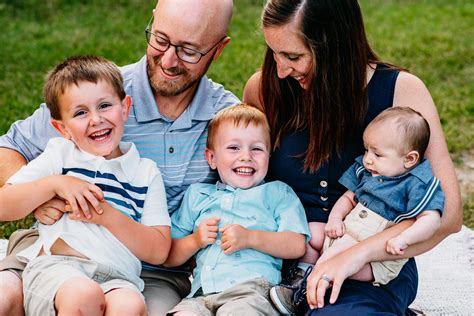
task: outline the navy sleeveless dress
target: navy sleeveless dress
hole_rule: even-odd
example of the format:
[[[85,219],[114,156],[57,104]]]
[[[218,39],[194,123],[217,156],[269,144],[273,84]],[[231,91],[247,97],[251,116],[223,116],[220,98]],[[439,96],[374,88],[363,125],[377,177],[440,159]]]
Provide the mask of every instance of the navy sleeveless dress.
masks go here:
[[[363,154],[364,150],[362,137],[363,131],[370,121],[385,109],[392,106],[395,86],[399,71],[388,68],[379,64],[368,85],[368,110],[362,128],[353,134],[345,143],[340,155],[334,154],[331,159],[319,168],[315,173],[303,172],[303,160],[300,155],[306,150],[309,138],[306,131],[299,131],[284,136],[278,149],[271,154],[269,171],[267,177],[267,181],[278,180],[283,181],[292,187],[302,202],[309,222],[327,222],[329,212],[337,199],[347,190],[337,182],[346,169],[353,163],[355,158]],[[406,307],[415,299],[418,280],[416,265],[414,260],[410,259],[404,267],[397,278],[385,286],[375,287],[371,283],[351,280],[346,280],[343,285],[338,300],[331,306],[327,301],[324,308],[310,311],[306,305],[307,315],[399,315],[410,314]],[[329,291],[326,295],[327,300],[330,296]]]

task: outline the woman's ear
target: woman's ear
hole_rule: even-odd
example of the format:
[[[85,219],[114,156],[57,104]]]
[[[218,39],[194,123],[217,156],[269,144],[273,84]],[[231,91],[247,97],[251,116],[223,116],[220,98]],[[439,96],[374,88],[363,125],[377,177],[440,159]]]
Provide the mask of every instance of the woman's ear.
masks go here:
[[[418,152],[416,151],[410,151],[409,153],[405,155],[404,161],[404,165],[405,169],[410,169],[416,165],[419,161],[420,160],[420,156]]]
[[[68,132],[64,124],[61,120],[51,119],[51,121],[50,121],[52,125],[63,137],[67,139],[71,139],[71,135]]]
[[[205,157],[208,163],[211,168],[211,169],[215,170],[216,169],[215,158],[214,152],[210,149],[206,147],[205,152]]]

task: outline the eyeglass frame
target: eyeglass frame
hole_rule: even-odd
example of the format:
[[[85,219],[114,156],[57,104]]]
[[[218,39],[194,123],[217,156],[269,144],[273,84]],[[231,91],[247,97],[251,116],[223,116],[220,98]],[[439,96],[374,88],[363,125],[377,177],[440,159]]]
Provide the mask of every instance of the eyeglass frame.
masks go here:
[[[193,64],[198,64],[204,56],[205,56],[209,53],[221,43],[228,35],[224,35],[216,44],[214,44],[211,48],[205,52],[203,52],[190,48],[179,45],[172,44],[169,40],[161,36],[156,34],[151,31],[151,25],[154,20],[153,14],[149,21],[145,30],[145,34],[148,45],[160,52],[165,53],[172,45],[175,49],[175,53],[178,59],[186,63]],[[185,53],[184,49],[189,50],[200,55],[196,62],[193,62],[182,59],[179,55],[180,51]],[[155,47],[150,42],[151,35],[158,37],[162,39],[167,41],[168,45],[167,45],[166,49],[162,50]]]

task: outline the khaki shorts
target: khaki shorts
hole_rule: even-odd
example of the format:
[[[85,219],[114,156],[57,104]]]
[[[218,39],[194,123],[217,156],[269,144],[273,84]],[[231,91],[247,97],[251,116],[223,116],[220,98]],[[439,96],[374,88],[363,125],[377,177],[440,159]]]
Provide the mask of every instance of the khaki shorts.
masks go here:
[[[270,302],[269,291],[272,285],[266,280],[262,278],[258,278],[245,281],[219,293],[211,294],[185,299],[179,303],[176,307],[169,311],[168,316],[180,311],[189,311],[201,316],[209,316],[218,314],[223,316],[240,315],[280,315]]]
[[[26,315],[49,315],[53,316],[56,314],[54,301],[57,292],[62,285],[69,280],[79,277],[88,278],[93,280],[99,284],[105,294],[114,289],[129,289],[135,292],[144,299],[138,288],[131,282],[127,280],[125,275],[114,269],[104,265],[85,259],[68,256],[54,256],[39,256],[28,263],[23,273],[24,310]]]
[[[326,237],[323,248],[323,253],[330,247],[340,247],[341,244],[354,244],[380,232],[394,225],[394,223],[386,219],[359,203],[358,203],[350,213],[346,217],[344,221],[346,229],[346,234],[340,238],[334,239]],[[390,260],[370,263],[374,276],[374,280],[373,284],[376,286],[386,284],[397,277],[403,266],[409,259],[401,259],[399,260]]]
[[[189,274],[185,273],[170,272],[164,271],[151,271],[143,269],[140,277],[145,281],[145,288],[143,292],[146,299],[147,306],[149,315],[163,315],[178,303],[189,294],[191,285],[190,286]],[[38,229],[24,229],[15,231],[10,237],[5,258],[0,261],[0,271],[4,270],[8,270],[16,274],[21,278],[22,273],[25,267],[25,263],[21,262],[16,258],[16,254],[34,243],[38,237]]]
[[[0,271],[8,270],[17,274],[20,278],[26,264],[20,261],[16,258],[16,254],[30,246],[38,239],[38,229],[21,229],[16,231],[10,236],[8,244],[6,253],[6,257],[0,261]]]

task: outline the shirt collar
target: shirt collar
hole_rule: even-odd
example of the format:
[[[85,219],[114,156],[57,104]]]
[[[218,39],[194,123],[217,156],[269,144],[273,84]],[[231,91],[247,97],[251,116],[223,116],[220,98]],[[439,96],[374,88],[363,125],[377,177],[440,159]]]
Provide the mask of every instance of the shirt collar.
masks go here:
[[[137,168],[138,169],[140,157],[138,151],[133,143],[129,142],[121,142],[119,146],[123,154],[119,157],[108,160],[103,157],[94,155],[84,151],[76,146],[77,152],[76,159],[86,162],[100,163],[115,164],[120,167],[121,170],[126,177],[128,181],[132,181],[136,173]]]

